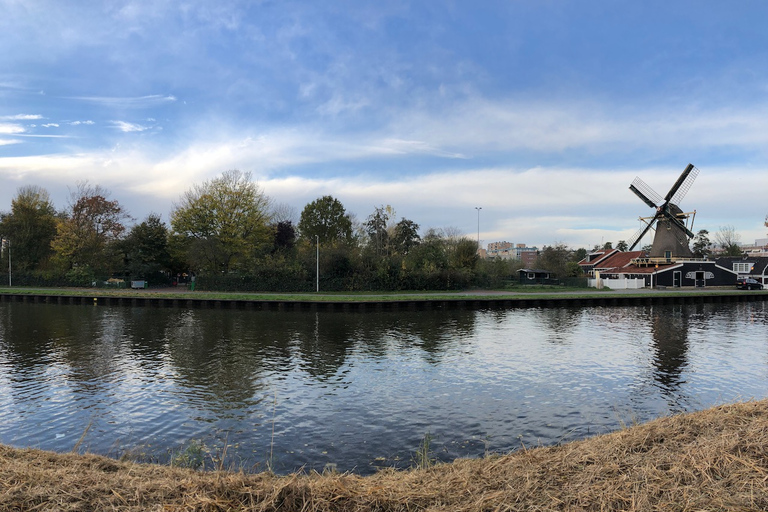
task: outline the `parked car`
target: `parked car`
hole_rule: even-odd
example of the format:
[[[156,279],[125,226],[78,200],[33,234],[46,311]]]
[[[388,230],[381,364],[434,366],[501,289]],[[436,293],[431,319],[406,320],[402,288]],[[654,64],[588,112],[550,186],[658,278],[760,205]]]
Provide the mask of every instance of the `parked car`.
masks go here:
[[[753,278],[739,277],[737,280],[736,285],[738,289],[746,289],[750,290],[757,289],[763,289],[763,285],[759,282]]]

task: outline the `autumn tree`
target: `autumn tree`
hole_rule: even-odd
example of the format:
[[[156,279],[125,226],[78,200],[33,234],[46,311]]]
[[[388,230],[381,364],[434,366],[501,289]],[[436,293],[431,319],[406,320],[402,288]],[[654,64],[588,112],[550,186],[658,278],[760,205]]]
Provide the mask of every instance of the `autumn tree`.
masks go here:
[[[0,233],[11,241],[13,249],[13,266],[20,271],[31,271],[43,267],[52,255],[51,242],[56,235],[57,214],[46,189],[37,186],[27,185],[18,189],[16,198],[12,199],[11,212],[0,216]]]
[[[339,200],[328,195],[317,199],[306,205],[301,214],[298,227],[301,238],[313,244],[317,238],[321,244],[326,245],[349,244],[353,241],[351,216],[346,211],[343,205]]]
[[[259,252],[271,246],[272,234],[268,226],[270,219],[270,201],[259,186],[251,180],[251,174],[235,170],[225,172],[219,177],[194,186],[183,194],[171,213],[171,226],[174,239],[194,268],[204,271],[224,271],[248,269]]]
[[[51,245],[58,263],[66,270],[78,268],[82,271],[90,270],[97,273],[108,274],[120,265],[116,244],[126,229],[124,221],[131,218],[117,200],[108,200],[109,192],[97,185],[93,186],[81,181],[70,195],[70,203],[64,218],[57,223],[57,233]]]

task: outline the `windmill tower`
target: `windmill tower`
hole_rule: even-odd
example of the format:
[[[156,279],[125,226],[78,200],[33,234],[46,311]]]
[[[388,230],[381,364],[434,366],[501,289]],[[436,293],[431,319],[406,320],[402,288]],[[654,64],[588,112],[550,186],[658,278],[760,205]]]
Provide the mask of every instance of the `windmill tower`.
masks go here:
[[[639,243],[648,231],[655,228],[655,233],[649,257],[654,258],[691,258],[692,254],[689,245],[690,240],[695,236],[688,225],[689,218],[691,229],[696,211],[686,213],[678,206],[688,191],[700,171],[690,163],[684,170],[667,194],[663,198],[646,184],[637,176],[629,188],[644,202],[656,211],[652,217],[640,217],[646,225],[641,227],[628,243],[630,252]]]

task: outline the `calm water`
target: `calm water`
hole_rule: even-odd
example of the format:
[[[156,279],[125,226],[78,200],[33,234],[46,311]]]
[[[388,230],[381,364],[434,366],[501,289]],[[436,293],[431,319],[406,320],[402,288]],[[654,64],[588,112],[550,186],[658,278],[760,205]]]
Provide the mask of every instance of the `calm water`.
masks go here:
[[[768,396],[768,308],[765,303],[715,305],[373,313],[293,313],[0,303],[0,443],[61,451],[79,450],[140,460],[165,462],[192,443],[204,447],[208,467],[223,459],[226,467],[260,471],[269,463],[279,472],[335,466],[338,470],[367,474],[385,466],[410,467],[420,442],[429,432],[434,458],[446,460],[582,438],[671,413],[701,409],[720,403]]]

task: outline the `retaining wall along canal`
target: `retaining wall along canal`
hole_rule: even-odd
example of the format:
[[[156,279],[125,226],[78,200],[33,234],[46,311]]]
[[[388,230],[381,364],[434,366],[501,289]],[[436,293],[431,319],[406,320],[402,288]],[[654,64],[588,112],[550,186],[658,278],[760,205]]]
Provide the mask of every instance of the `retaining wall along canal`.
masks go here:
[[[184,297],[114,296],[102,296],[0,293],[0,302],[14,302],[87,305],[129,306],[140,307],[213,308],[276,311],[381,311],[404,310],[544,308],[578,306],[620,306],[749,302],[759,302],[768,301],[768,293],[737,291],[730,292],[708,293],[704,292],[672,293],[659,292],[634,295],[606,295],[599,293],[588,297],[578,296],[507,298],[490,296],[486,298],[443,298],[410,300],[406,299],[386,301],[338,300],[333,301],[219,299],[200,297]]]

